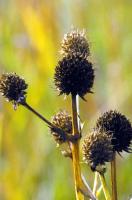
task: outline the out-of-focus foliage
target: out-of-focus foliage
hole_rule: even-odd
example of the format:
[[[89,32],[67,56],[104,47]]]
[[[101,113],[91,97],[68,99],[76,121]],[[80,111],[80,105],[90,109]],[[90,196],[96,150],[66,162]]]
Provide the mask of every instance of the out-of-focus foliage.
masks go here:
[[[90,94],[86,96],[87,102],[80,101],[80,113],[82,121],[85,121],[84,134],[89,132],[93,124],[101,112],[111,109],[117,109],[124,113],[132,120],[132,71],[131,62],[132,44],[131,35],[132,31],[131,20],[131,16],[132,0],[111,1],[91,0],[25,0],[0,0],[0,73],[13,71],[25,77],[29,85],[28,94],[28,102],[46,116],[49,120],[53,114],[61,108],[64,108],[70,111],[70,98],[58,97],[53,82],[53,77],[54,69],[60,56],[59,52],[60,48],[60,42],[64,34],[73,26],[80,29],[85,28],[89,39],[92,53],[91,58],[94,63],[96,71],[96,76],[94,88],[94,94]],[[46,125],[22,107],[19,107],[17,111],[13,110],[12,106],[0,97],[0,148],[1,152],[0,161],[0,200],[50,200],[75,199],[74,192],[74,187],[72,171],[72,164],[70,160],[63,157],[52,138]],[[132,178],[131,174],[132,156],[124,153],[123,158],[118,156],[117,170],[119,200],[127,199],[132,193]],[[82,162],[81,166],[84,173],[92,186],[93,173]],[[109,179],[109,172],[107,178]]]

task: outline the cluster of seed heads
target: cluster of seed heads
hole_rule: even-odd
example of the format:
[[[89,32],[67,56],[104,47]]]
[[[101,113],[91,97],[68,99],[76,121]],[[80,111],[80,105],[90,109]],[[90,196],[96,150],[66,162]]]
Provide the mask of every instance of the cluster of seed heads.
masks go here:
[[[84,139],[82,147],[84,161],[89,164],[92,170],[101,172],[101,169],[103,173],[105,162],[109,162],[113,160],[113,155],[117,152],[119,153],[123,151],[130,152],[128,153],[132,152],[131,146],[132,138],[132,126],[130,122],[125,116],[120,113],[119,112],[110,110],[111,111],[106,112],[98,119],[94,128],[94,131]]]
[[[87,135],[83,142],[82,149],[84,161],[89,164],[92,170],[104,173],[105,169],[105,163],[112,161],[115,151],[119,153],[123,151],[132,152],[131,146],[132,138],[132,126],[129,120],[123,115],[119,112],[110,110],[111,111],[106,112],[98,119],[93,131],[90,135]],[[93,66],[88,57],[90,54],[89,45],[86,39],[84,32],[80,32],[74,30],[64,36],[61,46],[62,59],[58,63],[55,69],[54,80],[55,85],[60,94],[73,95],[79,95],[82,99],[88,93],[90,93],[93,86],[95,76]],[[4,97],[15,105],[24,104],[26,101],[26,90],[28,86],[23,78],[20,77],[14,73],[6,73],[1,76],[0,83],[0,91]],[[51,127],[51,132],[55,139],[57,143],[61,144],[67,141],[68,136],[72,136],[72,117],[65,111],[60,111],[52,117],[52,123],[57,127],[64,131],[65,134],[59,134],[54,127]]]

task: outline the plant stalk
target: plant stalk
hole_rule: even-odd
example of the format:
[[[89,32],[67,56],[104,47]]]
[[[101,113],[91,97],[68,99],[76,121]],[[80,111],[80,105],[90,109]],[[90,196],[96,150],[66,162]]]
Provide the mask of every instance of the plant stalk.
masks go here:
[[[93,193],[91,189],[84,176],[83,175],[82,173],[82,180],[83,182],[85,187],[83,191],[85,195],[86,196],[90,198],[90,200],[97,200],[97,199]]]
[[[103,187],[102,188],[102,183],[98,189],[97,189],[96,194],[97,200],[101,192]]]
[[[95,172],[95,175],[93,189],[93,193],[96,197],[96,193],[98,181],[98,174],[99,173]]]
[[[111,177],[112,191],[112,200],[117,200],[118,199],[117,196],[117,187],[116,172],[116,155],[115,153],[114,158],[111,162]]]
[[[109,193],[108,189],[105,178],[104,174],[99,173],[100,179],[102,184],[103,190],[105,197],[106,200],[112,200],[114,199],[111,199],[110,193]]]
[[[72,158],[73,164],[73,168],[74,176],[75,186],[76,200],[84,200],[84,195],[80,192],[81,188],[83,188],[83,184],[81,176],[80,162],[79,157],[79,141],[79,140],[75,142],[77,143],[71,143],[72,156],[73,160]],[[72,118],[73,132],[73,136],[76,136],[74,135],[79,134],[78,127],[77,110],[76,95],[72,95]]]

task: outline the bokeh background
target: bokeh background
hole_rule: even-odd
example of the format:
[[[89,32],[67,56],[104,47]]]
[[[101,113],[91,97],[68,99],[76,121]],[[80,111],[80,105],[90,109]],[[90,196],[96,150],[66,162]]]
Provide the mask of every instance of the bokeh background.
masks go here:
[[[64,96],[58,96],[53,82],[54,69],[60,57],[60,43],[64,34],[71,30],[72,26],[79,29],[85,29],[91,48],[91,59],[93,60],[96,73],[95,83],[93,88],[94,94],[90,94],[86,96],[87,102],[80,100],[80,112],[81,120],[85,122],[83,132],[83,136],[89,133],[97,118],[100,114],[109,109],[116,109],[122,112],[132,121],[132,36],[132,19],[131,15],[132,11],[132,0],[113,0],[109,1],[105,0],[24,0],[0,0],[0,73],[13,71],[23,76],[27,81],[29,85],[27,101],[35,108],[42,113],[49,119],[61,108],[63,108],[71,112],[71,105],[70,98],[65,99]],[[36,117],[20,106],[17,111],[13,110],[12,105],[6,102],[0,96],[0,196],[0,200],[75,200],[72,168],[72,164],[70,160],[62,156],[45,124]],[[122,157],[118,157],[117,170],[119,200],[127,200],[132,194],[132,156],[124,153]],[[86,165],[81,161],[82,170],[92,188],[94,175]],[[109,185],[109,170],[108,169],[107,179]],[[103,193],[101,199],[104,199]]]

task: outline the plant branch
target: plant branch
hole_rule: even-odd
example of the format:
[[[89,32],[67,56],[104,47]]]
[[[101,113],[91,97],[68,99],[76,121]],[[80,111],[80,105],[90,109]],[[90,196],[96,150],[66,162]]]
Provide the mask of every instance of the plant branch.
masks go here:
[[[54,125],[43,116],[39,113],[33,108],[28,104],[26,102],[22,104],[22,105],[30,111],[37,116],[43,121],[51,127],[56,127]]]
[[[109,192],[108,189],[105,178],[104,174],[100,173],[99,172],[100,179],[102,184],[103,190],[106,200],[111,200],[111,197]],[[112,198],[112,200],[113,200],[113,199]]]
[[[117,188],[116,173],[116,155],[115,153],[114,158],[111,162],[111,177],[112,191],[112,200],[117,200]]]
[[[80,135],[78,134],[74,135],[70,135],[68,134],[59,127],[56,126],[52,123],[39,113],[27,103],[25,101],[20,103],[22,104],[20,105],[24,105],[23,106],[34,114],[48,125],[49,129],[50,128],[64,139],[64,141],[69,141],[73,143],[75,143],[80,137]]]
[[[48,125],[49,127],[50,128],[60,135],[64,137],[65,141],[67,139],[66,136],[67,138],[66,134],[67,135],[62,129],[58,127],[53,124],[43,116],[39,113],[27,103],[26,102],[22,102],[21,105],[22,105],[34,114]],[[69,138],[68,138],[69,140],[71,139]],[[72,137],[71,140],[73,139]]]
[[[81,176],[80,162],[79,157],[79,141],[79,140],[75,142],[77,143],[71,143],[72,156],[73,166],[74,178],[75,184],[76,200],[84,200],[84,196],[81,192],[80,189],[83,188],[83,184]],[[72,117],[73,131],[73,135],[79,134],[78,127],[77,111],[76,96],[77,95],[72,95]]]

